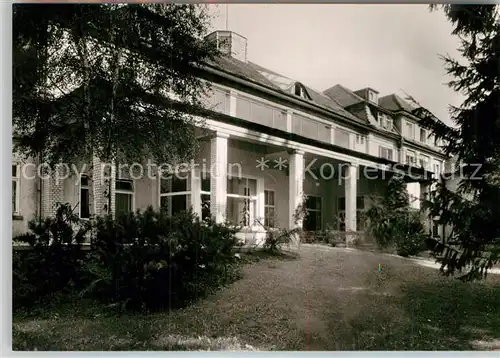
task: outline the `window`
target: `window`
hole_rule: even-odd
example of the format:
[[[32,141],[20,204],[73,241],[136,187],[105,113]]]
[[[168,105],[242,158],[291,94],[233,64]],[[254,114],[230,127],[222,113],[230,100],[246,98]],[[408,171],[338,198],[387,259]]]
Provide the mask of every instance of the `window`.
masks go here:
[[[160,208],[166,212],[168,216],[173,216],[183,211],[187,210],[190,204],[190,196],[191,192],[189,187],[191,182],[188,179],[190,176],[188,172],[176,172],[178,173],[173,173],[168,177],[160,179]]]
[[[356,224],[357,232],[364,228],[365,219],[364,215],[365,203],[365,196],[356,196]],[[345,197],[339,197],[337,205],[338,205],[339,222],[339,231],[345,231],[346,227],[345,226],[345,216],[346,204]]]
[[[427,133],[425,129],[421,128],[420,131],[420,140],[422,143],[426,143],[427,141]]]
[[[406,121],[405,123],[404,130],[405,131],[404,134],[405,136],[412,139],[414,138],[413,131],[413,124],[410,122]]]
[[[407,150],[406,153],[406,164],[410,165],[415,166],[416,162],[415,152]]]
[[[335,145],[341,146],[347,148],[349,148],[349,132],[346,131],[340,128],[335,128],[335,134],[334,141]]]
[[[89,180],[87,175],[81,175],[80,180],[80,218],[82,218],[86,219],[90,217],[90,213],[89,190]],[[115,204],[116,202],[116,197],[115,199]]]
[[[296,83],[294,87],[294,91],[293,93],[297,96],[304,98],[306,98],[306,94],[303,88],[300,84]]]
[[[307,215],[303,223],[303,229],[307,231],[317,231],[321,230],[322,226],[322,202],[321,197],[317,196],[307,196],[306,203],[306,207]]]
[[[12,211],[14,214],[18,214],[19,212],[20,187],[20,168],[18,164],[12,164]]]
[[[427,169],[428,167],[429,161],[429,157],[427,156],[421,155],[419,159],[419,163],[422,168]]]
[[[213,88],[210,92],[206,94],[203,101],[206,107],[211,110],[219,112],[229,114],[229,93],[222,90]]]
[[[393,126],[393,122],[392,118],[385,117],[385,119],[383,123],[383,127],[388,130],[391,131]]]
[[[129,180],[117,179],[115,183],[115,215],[118,216],[124,215],[134,211],[134,184],[132,180]]]
[[[236,99],[236,117],[267,126],[285,131],[287,130],[287,126],[286,113],[278,108],[272,107],[265,104],[256,102],[238,95]]]
[[[330,126],[325,124],[306,117],[299,114],[294,113],[292,117],[292,132],[303,136],[325,142],[330,143]]]
[[[439,232],[439,221],[437,220],[433,220],[432,234],[434,238],[440,237]]]
[[[275,227],[275,191],[271,190],[264,190],[265,206],[264,204],[265,210],[265,214],[264,225],[267,227]]]
[[[235,225],[250,226],[254,224],[256,215],[256,205],[257,195],[256,197],[257,182],[255,179],[241,178],[228,178],[227,183],[227,220]]]
[[[211,193],[211,188],[210,173],[202,172],[201,183],[201,220],[209,220],[211,217],[210,205]]]
[[[393,149],[384,147],[383,146],[379,146],[379,157],[384,158],[389,160],[393,160]]]
[[[434,166],[434,173],[438,175],[440,174],[441,165],[439,163],[435,163]]]
[[[363,145],[365,142],[365,137],[361,135],[357,134],[356,137],[356,144]]]

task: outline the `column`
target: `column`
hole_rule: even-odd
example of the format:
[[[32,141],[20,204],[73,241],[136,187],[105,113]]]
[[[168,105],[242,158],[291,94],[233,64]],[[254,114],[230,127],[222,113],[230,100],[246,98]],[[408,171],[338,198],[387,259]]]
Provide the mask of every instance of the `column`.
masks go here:
[[[258,229],[262,229],[265,222],[265,205],[264,184],[264,179],[260,177],[257,181],[256,185],[257,197],[256,206],[257,204],[256,211],[256,217],[260,224],[257,223]]]
[[[227,170],[228,162],[227,164],[228,148],[228,135],[223,133],[218,132],[211,140],[211,165],[210,169],[211,179],[211,189],[210,206],[211,214],[216,223],[223,223],[226,218],[227,194]]]
[[[293,151],[289,156],[289,229],[302,228],[302,220],[296,220],[295,214],[297,209],[302,203],[303,188],[304,172],[304,151]]]
[[[191,207],[194,213],[201,219],[201,175],[200,170],[194,166],[191,168],[190,177],[191,203]]]
[[[429,216],[429,211],[427,210],[422,210],[422,207],[425,201],[430,200],[431,185],[427,182],[420,182],[419,185],[420,189],[419,202],[419,209],[421,210],[421,214],[423,218],[424,225],[427,232],[432,232],[432,230],[433,220]]]
[[[351,163],[345,169],[344,174],[345,196],[345,213],[346,241],[346,245],[350,246],[355,238],[355,235],[349,234],[357,231],[357,224],[356,211],[357,188],[358,166],[359,165]]]

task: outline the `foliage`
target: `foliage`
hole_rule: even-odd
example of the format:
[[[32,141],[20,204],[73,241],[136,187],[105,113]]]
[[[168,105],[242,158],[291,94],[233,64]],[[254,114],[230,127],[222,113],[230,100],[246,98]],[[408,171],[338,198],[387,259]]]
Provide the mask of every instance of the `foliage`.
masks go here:
[[[263,246],[264,250],[266,250],[272,253],[280,253],[284,245],[288,246],[297,239],[302,231],[300,228],[289,229],[283,228],[269,228],[266,233],[266,237]]]
[[[47,218],[43,221],[33,220],[29,223],[29,233],[14,238],[15,242],[29,244],[29,250],[14,250],[13,255],[13,306],[29,306],[43,299],[49,295],[59,291],[83,285],[81,280],[83,252],[80,248],[90,230],[88,222],[82,221],[72,211],[71,205],[60,205],[53,218]]]
[[[396,175],[389,180],[385,194],[380,198],[374,198],[372,205],[366,212],[367,222],[367,230],[375,239],[378,245],[382,248],[386,248],[391,245],[395,245],[398,254],[402,256],[414,255],[425,249],[425,241],[427,237],[425,233],[425,229],[420,219],[419,213],[412,210],[409,205],[409,196],[404,182],[401,176]]]
[[[120,303],[130,309],[159,309],[179,305],[196,298],[210,293],[214,290],[232,281],[238,277],[236,257],[233,250],[236,244],[235,231],[221,224],[201,222],[192,212],[180,214],[170,219],[162,212],[155,212],[151,207],[143,212],[132,213],[114,220],[110,217],[98,218],[92,243],[92,250],[87,265],[91,284],[84,293],[108,302]]]
[[[31,250],[14,250],[13,271],[14,307],[29,307],[45,299],[74,298],[79,293],[81,299],[89,298],[128,309],[147,309],[152,310],[181,305],[210,293],[240,277],[238,256],[233,252],[237,242],[234,229],[210,221],[203,222],[191,212],[183,213],[168,218],[163,212],[156,212],[150,207],[146,211],[134,213],[114,219],[110,216],[99,217],[92,223],[80,220],[72,213],[70,205],[62,205],[58,209],[55,217],[40,222],[34,221],[30,223],[30,233],[17,237],[16,241],[29,243]],[[86,237],[90,239],[90,250],[82,250],[82,243]]]
[[[443,10],[454,27],[453,34],[459,36],[461,44],[460,51],[463,58],[463,63],[448,56],[443,58],[447,71],[454,79],[449,86],[466,97],[461,106],[451,108],[452,119],[457,128],[450,128],[440,121],[427,110],[421,107],[415,110],[415,114],[422,118],[422,124],[431,130],[436,137],[445,141],[444,151],[455,159],[457,166],[452,169],[452,179],[460,175],[458,187],[456,191],[439,182],[432,194],[433,200],[428,200],[424,205],[432,217],[439,216],[439,224],[449,228],[451,233],[440,241],[429,240],[436,258],[442,265],[442,271],[451,274],[467,271],[460,277],[465,280],[486,276],[488,269],[498,262],[500,251],[500,208],[498,204],[500,197],[500,184],[498,180],[500,172],[500,120],[498,108],[500,95],[500,30],[496,5],[443,5]]]
[[[17,150],[29,154],[45,153],[46,160],[52,164],[62,161],[70,163],[76,159],[89,158],[95,155],[104,161],[112,160],[135,161],[143,159],[145,153],[161,162],[191,159],[195,140],[193,129],[194,119],[171,101],[171,94],[175,93],[177,103],[201,108],[200,96],[207,88],[196,75],[196,66],[218,55],[214,45],[203,40],[208,24],[207,11],[202,7],[193,5],[155,4],[144,5],[138,4],[121,5],[113,4],[66,4],[62,5],[16,4],[13,11],[13,80],[13,123],[20,139]]]

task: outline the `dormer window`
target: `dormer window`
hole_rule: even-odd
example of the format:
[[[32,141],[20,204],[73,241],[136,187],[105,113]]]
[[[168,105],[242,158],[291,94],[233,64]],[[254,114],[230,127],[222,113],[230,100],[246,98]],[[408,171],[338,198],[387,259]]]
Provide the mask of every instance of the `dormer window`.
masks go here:
[[[307,93],[303,85],[299,83],[295,83],[293,87],[293,91],[292,93],[299,97],[309,100],[310,100],[310,98]]]
[[[297,84],[295,84],[295,88],[294,91],[295,95],[299,96],[300,97],[304,97],[303,92],[303,90],[301,86]]]
[[[391,129],[392,131],[393,123],[393,119],[388,116],[380,112],[379,111],[378,118],[378,124],[383,128],[390,131]]]
[[[368,89],[368,100],[371,102],[379,104],[378,103],[378,93],[370,89]]]

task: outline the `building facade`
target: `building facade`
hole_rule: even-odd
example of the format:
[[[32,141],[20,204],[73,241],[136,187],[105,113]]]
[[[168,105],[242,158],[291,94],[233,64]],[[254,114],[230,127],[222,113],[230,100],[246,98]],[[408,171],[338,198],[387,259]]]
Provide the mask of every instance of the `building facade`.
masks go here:
[[[209,114],[202,118],[206,128],[199,131],[200,154],[193,162],[178,166],[167,173],[154,169],[136,176],[130,167],[117,168],[94,160],[92,164],[92,181],[85,169],[62,180],[54,173],[41,179],[36,175],[39,163],[36,158],[24,162],[14,154],[12,167],[13,187],[13,236],[27,231],[27,222],[34,217],[53,215],[57,203],[70,203],[82,218],[102,214],[108,210],[114,214],[146,208],[164,209],[170,214],[190,208],[202,218],[211,216],[218,222],[228,221],[244,228],[238,235],[249,244],[264,237],[266,227],[302,227],[308,231],[320,231],[329,228],[350,232],[363,230],[362,211],[370,205],[371,196],[381,193],[394,171],[405,173],[413,206],[419,209],[419,199],[429,188],[428,179],[438,174],[444,168],[445,158],[438,143],[419,124],[419,119],[412,113],[415,108],[395,94],[381,97],[375,89],[369,88],[352,91],[338,84],[322,92],[318,92],[301,83],[264,68],[247,60],[247,39],[231,31],[216,31],[208,36],[207,40],[216,41],[224,56],[204,66],[199,76],[212,84],[211,95],[205,98]],[[296,221],[294,215],[302,203],[308,212],[305,221]]]

